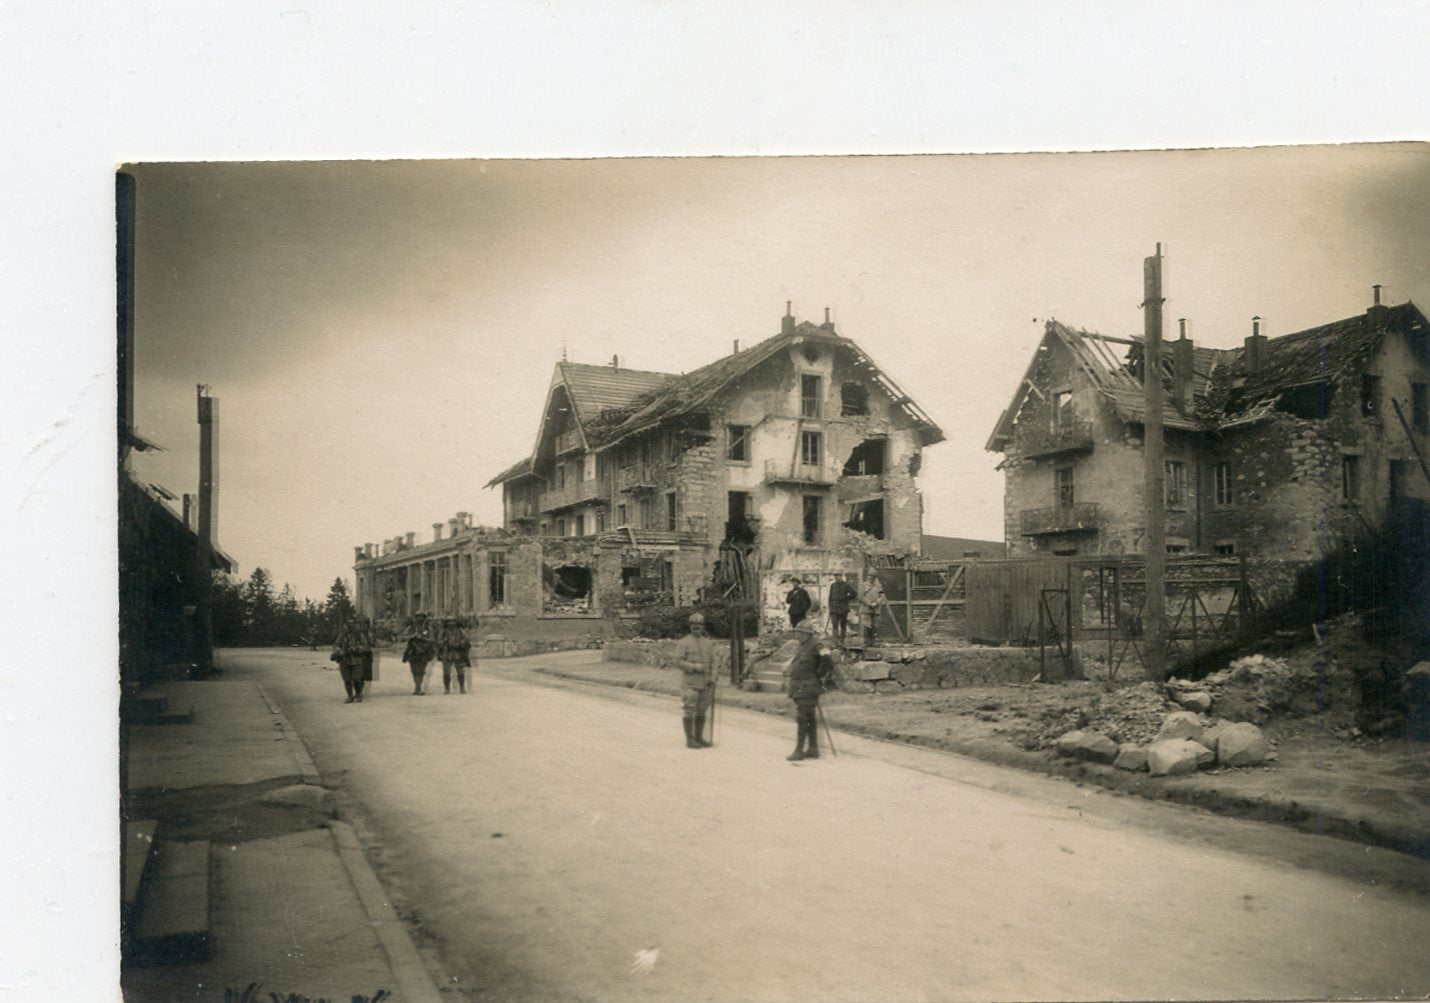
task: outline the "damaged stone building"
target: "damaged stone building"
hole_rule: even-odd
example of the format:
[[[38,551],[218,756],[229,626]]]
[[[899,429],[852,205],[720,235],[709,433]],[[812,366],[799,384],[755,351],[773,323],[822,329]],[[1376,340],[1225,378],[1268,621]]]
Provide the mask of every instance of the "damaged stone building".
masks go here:
[[[1197,346],[1185,335],[1165,342],[1158,364],[1164,386],[1166,540],[1168,552],[1299,561],[1315,560],[1363,530],[1382,525],[1400,507],[1423,504],[1430,494],[1426,461],[1430,440],[1430,326],[1415,304],[1381,305],[1379,287],[1367,312],[1292,334],[1268,338],[1256,317],[1242,347],[1222,350]],[[1025,375],[986,446],[1004,456],[1006,538],[1013,556],[1133,554],[1143,549],[1143,342],[1078,330],[1051,320]]]
[[[582,620],[636,615],[647,605],[694,605],[732,564],[747,588],[757,590],[767,626],[780,622],[788,577],[799,576],[813,595],[823,596],[834,574],[851,573],[862,579],[871,558],[918,554],[923,510],[917,480],[923,448],[943,440],[943,433],[921,408],[831,323],[798,322],[787,311],[777,334],[684,375],[562,361],[555,366],[532,452],[487,484],[503,491],[504,523],[500,529],[475,528],[465,513],[434,527],[432,542],[418,545],[413,534],[356,548],[358,608],[381,619],[398,620],[415,611]]]

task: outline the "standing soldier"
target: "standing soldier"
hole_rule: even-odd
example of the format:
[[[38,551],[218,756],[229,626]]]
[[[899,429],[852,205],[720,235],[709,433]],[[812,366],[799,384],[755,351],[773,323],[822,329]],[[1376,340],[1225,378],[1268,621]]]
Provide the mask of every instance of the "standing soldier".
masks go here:
[[[357,624],[350,620],[345,620],[339,626],[330,659],[336,662],[347,694],[347,703],[361,702],[364,683],[364,657],[371,659],[371,645],[365,643],[364,635]]]
[[[438,657],[442,663],[444,694],[450,694],[452,671],[455,667],[460,693],[466,694],[466,677],[465,670],[470,664],[470,642],[459,620],[453,616],[443,619],[443,627],[438,646]]]
[[[366,616],[358,615],[355,619],[357,633],[359,640],[359,649],[362,653],[362,667],[361,684],[372,682],[376,642],[376,638],[371,620]],[[361,702],[361,690],[359,689],[358,702]]]
[[[858,598],[858,594],[851,580],[853,575],[847,574],[835,578],[829,589],[827,603],[830,616],[830,628],[835,634],[841,647],[846,640],[850,602]]]
[[[427,666],[435,654],[435,643],[432,636],[426,613],[418,613],[408,627],[407,638],[402,660],[408,662],[414,683],[413,695],[426,695],[423,686]]]
[[[877,632],[877,621],[880,606],[885,603],[885,596],[876,574],[872,572],[860,596],[862,626],[865,645],[873,645]]]
[[[791,578],[792,587],[785,597],[791,629],[798,629],[799,625],[806,618],[811,606],[811,599],[798,578]]]
[[[683,720],[687,748],[708,748],[713,744],[703,738],[707,707],[712,699],[715,679],[715,652],[712,640],[707,636],[703,614],[696,612],[689,617],[690,632],[677,643],[675,659],[683,674],[682,685],[682,700]]]
[[[813,629],[809,624],[801,624],[796,630],[800,639],[800,644],[791,660],[789,670],[789,694],[794,703],[797,726],[797,743],[794,752],[785,758],[790,761],[819,758],[817,723],[818,701],[832,670],[832,662],[816,641]]]

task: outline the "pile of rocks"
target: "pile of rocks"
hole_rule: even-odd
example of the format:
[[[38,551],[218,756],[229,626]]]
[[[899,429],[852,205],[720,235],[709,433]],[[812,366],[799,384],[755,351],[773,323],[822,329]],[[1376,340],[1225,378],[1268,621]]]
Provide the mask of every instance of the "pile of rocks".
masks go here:
[[[1078,729],[1060,736],[1054,744],[1060,755],[1102,763],[1133,771],[1146,770],[1155,776],[1188,774],[1207,766],[1231,767],[1259,765],[1274,757],[1261,730],[1250,722],[1229,722],[1207,718],[1192,710],[1177,710],[1165,715],[1158,731],[1148,743],[1116,742],[1104,732],[1090,729]]]

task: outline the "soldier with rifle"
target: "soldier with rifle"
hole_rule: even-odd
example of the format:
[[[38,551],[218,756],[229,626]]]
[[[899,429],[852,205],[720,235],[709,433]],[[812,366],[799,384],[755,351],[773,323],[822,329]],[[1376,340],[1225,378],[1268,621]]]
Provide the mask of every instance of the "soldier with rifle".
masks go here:
[[[408,662],[414,683],[413,695],[425,695],[424,683],[427,667],[436,653],[436,642],[432,635],[431,628],[426,613],[417,613],[413,621],[409,623],[402,661]]]
[[[705,618],[699,611],[689,617],[690,632],[677,643],[675,660],[682,673],[682,702],[683,720],[687,748],[698,749],[711,747],[713,743],[703,738],[707,709],[713,713],[715,678],[715,650],[713,642],[706,632]]]

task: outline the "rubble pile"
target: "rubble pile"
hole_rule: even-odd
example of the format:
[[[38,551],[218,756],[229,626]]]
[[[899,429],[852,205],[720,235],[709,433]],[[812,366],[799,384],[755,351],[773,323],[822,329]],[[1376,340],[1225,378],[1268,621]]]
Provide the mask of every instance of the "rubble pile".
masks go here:
[[[1084,705],[1045,708],[1038,716],[1022,743],[1025,748],[1046,748],[1054,745],[1060,737],[1071,731],[1090,730],[1106,736],[1116,743],[1146,744],[1156,736],[1168,711],[1168,702],[1159,686],[1151,681],[1110,691],[1092,693]]]

